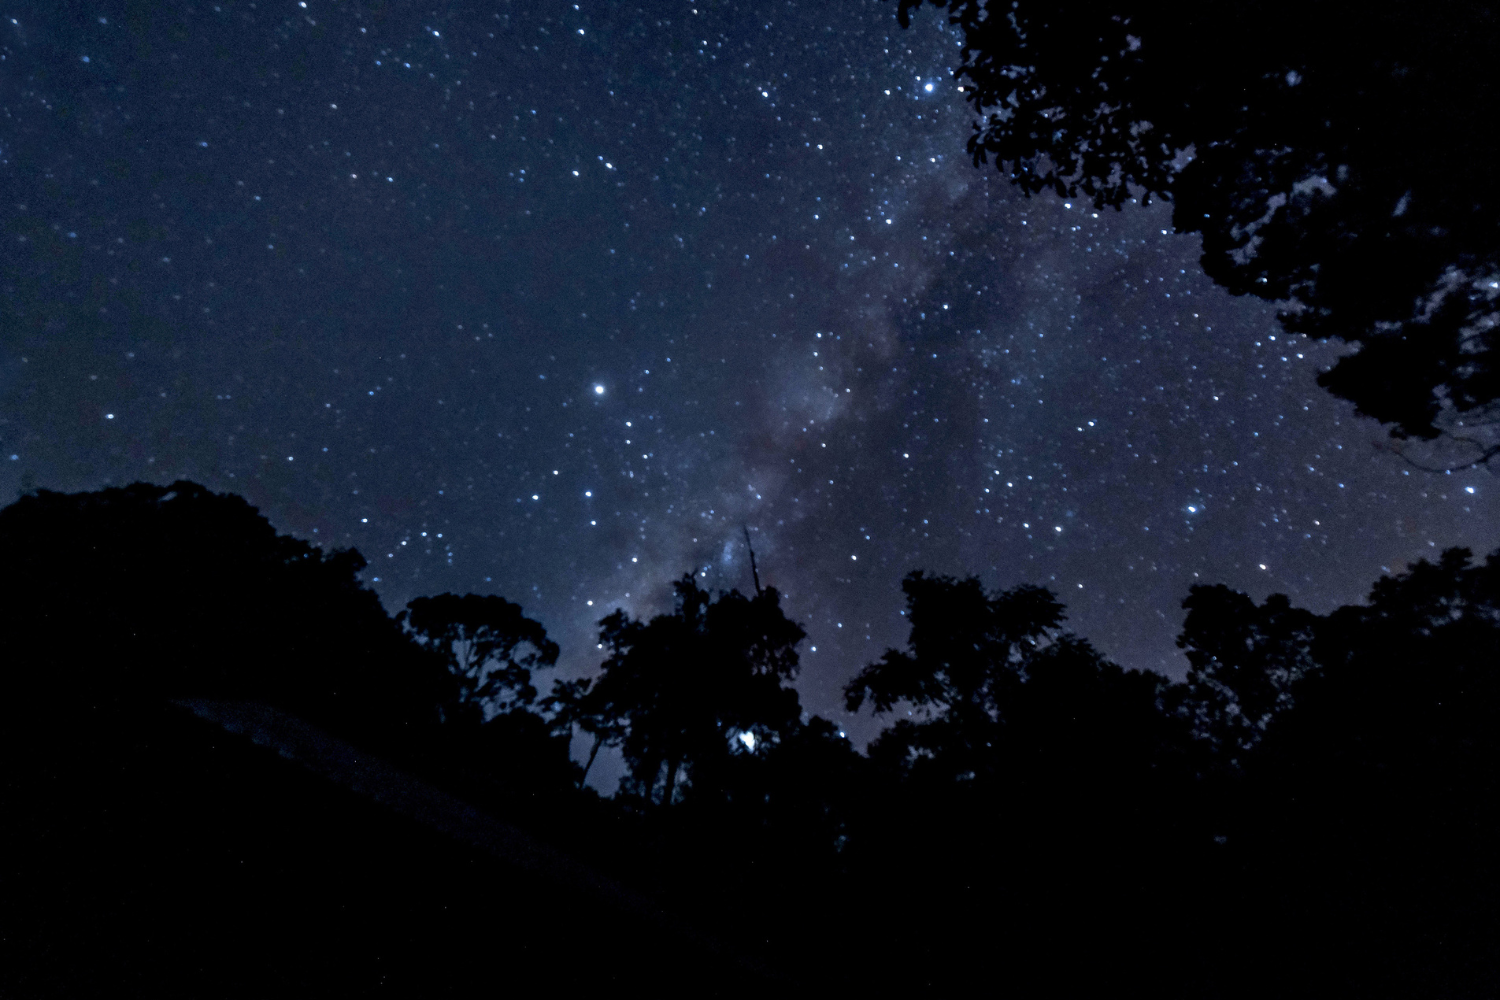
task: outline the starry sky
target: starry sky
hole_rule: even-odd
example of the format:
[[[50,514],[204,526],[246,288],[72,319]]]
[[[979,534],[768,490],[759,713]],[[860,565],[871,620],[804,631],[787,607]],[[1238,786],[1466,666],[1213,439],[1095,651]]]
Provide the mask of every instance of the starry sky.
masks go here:
[[[82,0],[66,4],[5,0],[0,25],[0,494],[189,478],[248,497],[282,531],[366,554],[366,578],[394,611],[419,594],[494,591],[521,603],[561,645],[563,676],[596,667],[595,621],[617,606],[642,617],[670,606],[670,581],[692,570],[706,587],[751,589],[742,529],[749,528],[762,575],[808,632],[799,684],[805,706],[868,738],[877,725],[843,713],[838,689],[855,670],[907,636],[899,580],[913,569],[1051,586],[1069,606],[1070,624],[1120,663],[1182,676],[1180,602],[1194,582],[1223,582],[1259,598],[1278,590],[1317,612],[1361,599],[1376,576],[1449,545],[1495,548],[1500,489],[1487,471],[1425,474],[1382,447],[1384,431],[1314,385],[1339,349],[1282,334],[1268,303],[1230,297],[1200,274],[1197,239],[1171,233],[1169,205],[1103,211],[1050,196],[1026,199],[963,152],[972,117],[951,79],[958,39],[932,10],[901,31],[891,2],[450,3],[441,8],[398,0]]]

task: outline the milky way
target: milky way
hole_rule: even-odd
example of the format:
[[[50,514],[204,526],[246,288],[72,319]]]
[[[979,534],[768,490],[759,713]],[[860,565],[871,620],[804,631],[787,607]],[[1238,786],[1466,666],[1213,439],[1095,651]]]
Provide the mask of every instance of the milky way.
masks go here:
[[[1316,611],[1359,599],[1379,573],[1452,544],[1494,547],[1498,491],[1490,473],[1423,474],[1382,446],[1383,432],[1314,385],[1337,349],[1281,334],[1269,304],[1228,296],[1200,274],[1196,240],[1171,234],[1168,206],[1105,211],[1047,196],[1027,201],[963,153],[972,116],[950,78],[956,39],[930,11],[902,33],[892,3],[651,5],[500,3],[436,11],[395,1],[19,4],[0,26],[0,490],[75,489],[186,477],[247,496],[283,531],[366,554],[368,579],[391,608],[441,590],[497,592],[521,603],[563,646],[563,672],[581,673],[597,663],[593,623],[617,605],[642,616],[667,607],[670,580],[693,571],[707,587],[751,587],[742,531],[748,527],[763,575],[807,629],[801,685],[805,704],[868,736],[874,725],[843,714],[837,689],[858,666],[906,638],[899,581],[909,569],[978,574],[992,587],[1045,583],[1068,603],[1071,625],[1123,664],[1180,674],[1180,601],[1194,582],[1224,582],[1260,597],[1278,590]]]

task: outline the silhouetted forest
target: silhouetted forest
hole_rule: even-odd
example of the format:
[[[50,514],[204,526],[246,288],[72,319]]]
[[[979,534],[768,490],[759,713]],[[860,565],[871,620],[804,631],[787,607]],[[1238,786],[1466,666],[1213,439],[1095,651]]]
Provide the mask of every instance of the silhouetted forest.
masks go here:
[[[612,988],[718,995],[827,991],[1220,997],[1272,995],[1490,996],[1500,984],[1497,777],[1500,773],[1500,552],[1478,561],[1460,549],[1375,582],[1367,603],[1320,615],[1218,586],[1193,587],[1180,641],[1192,668],[1183,682],[1118,666],[1066,629],[1066,610],[1050,590],[912,573],[904,581],[910,641],[862,669],[845,687],[848,708],[892,720],[863,753],[801,705],[795,688],[802,631],[772,588],[710,593],[684,575],[672,610],[641,622],[617,610],[600,621],[601,669],[589,679],[551,679],[559,649],[521,607],[496,596],[437,594],[391,616],[358,577],[365,563],[355,550],[327,552],[279,533],[244,500],[183,481],[74,494],[33,491],[0,512],[3,628],[0,993],[19,996],[449,993],[481,986],[538,992]],[[603,799],[583,779],[603,747],[617,747],[629,769],[618,795]],[[593,748],[585,766],[568,755],[579,732]]]
[[[1498,142],[1482,111],[1495,103],[1500,14],[1493,6],[1467,2],[1347,4],[1320,0],[1218,4],[1167,2],[1101,4],[1093,0],[897,0],[902,25],[927,3],[944,9],[963,39],[958,79],[979,117],[968,146],[976,164],[992,159],[1021,190],[1089,198],[1101,207],[1157,197],[1173,201],[1176,231],[1202,233],[1204,271],[1228,291],[1276,301],[1286,329],[1316,337],[1337,337],[1360,347],[1319,377],[1320,384],[1391,427],[1393,436],[1429,439],[1446,433],[1456,465],[1485,461],[1500,453],[1493,434],[1500,384],[1497,302],[1500,298],[1500,213],[1491,173]]]

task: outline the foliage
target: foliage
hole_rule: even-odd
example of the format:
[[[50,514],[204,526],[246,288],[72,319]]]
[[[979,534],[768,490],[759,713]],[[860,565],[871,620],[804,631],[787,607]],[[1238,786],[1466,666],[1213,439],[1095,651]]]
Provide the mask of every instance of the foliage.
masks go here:
[[[1221,585],[1196,585],[1182,604],[1188,615],[1177,645],[1186,650],[1190,668],[1180,703],[1191,719],[1195,734],[1213,744],[1214,750],[1234,760],[1256,744],[1274,718],[1292,707],[1294,686],[1315,667],[1311,651],[1317,617],[1303,610],[1292,608],[1286,595],[1272,594],[1259,607],[1246,595]]]
[[[977,578],[928,577],[920,571],[909,574],[902,583],[912,630],[907,651],[888,650],[881,660],[864,668],[845,688],[847,708],[856,712],[868,697],[878,714],[887,713],[903,702],[926,711],[921,721],[902,720],[884,735],[874,752],[906,765],[923,756],[950,755],[955,760],[971,760],[980,748],[992,744],[1018,690],[1063,619],[1063,608],[1050,591],[1027,584],[991,597],[985,594]]]
[[[89,870],[120,873],[149,845],[129,838],[203,819],[215,840],[192,845],[194,865],[257,856],[267,835],[291,839],[259,870],[285,873],[284,886],[314,878],[291,822],[264,822],[251,834],[211,826],[236,795],[197,775],[200,761],[224,760],[271,791],[300,782],[299,803],[331,802],[309,776],[265,778],[251,748],[185,729],[166,698],[267,699],[391,754],[479,808],[500,812],[766,956],[788,963],[817,984],[957,995],[1002,982],[1015,993],[1095,992],[1148,980],[1169,996],[1257,996],[1292,982],[1311,993],[1486,995],[1495,979],[1500,808],[1500,551],[1479,562],[1460,549],[1379,580],[1366,603],[1315,616],[1276,594],[1260,602],[1220,585],[1193,588],[1180,641],[1191,667],[1184,683],[1120,667],[1062,627],[1065,610],[1050,591],[1028,585],[990,594],[978,580],[913,573],[905,579],[910,639],[861,671],[844,690],[848,707],[896,717],[862,755],[831,720],[803,717],[793,681],[803,629],[784,614],[778,592],[709,594],[684,576],[672,611],[641,622],[617,610],[600,623],[608,655],[598,676],[561,681],[538,703],[530,673],[558,658],[541,625],[501,598],[446,595],[414,601],[397,622],[358,581],[358,553],[326,553],[277,533],[244,501],[182,482],[73,495],[36,493],[0,512],[1,616],[7,638],[0,678],[0,831],[26,829],[15,856],[45,861],[26,898],[44,899],[78,855],[120,837],[118,859]],[[575,727],[622,751],[632,774],[613,801],[579,788],[585,771],[567,756]],[[57,836],[63,788],[90,825]]]
[[[457,684],[456,698],[443,709],[453,719],[469,713],[484,722],[495,716],[533,705],[537,692],[532,683],[532,670],[555,665],[559,650],[539,623],[523,616],[521,607],[496,595],[446,594],[412,600],[397,619],[421,646],[440,655]]]
[[[795,647],[806,634],[784,615],[777,590],[769,588],[749,599],[734,590],[715,597],[700,589],[690,573],[675,584],[676,609],[644,623],[618,611],[601,621],[600,641],[610,653],[586,701],[594,718],[611,720],[630,770],[632,790],[646,800],[673,803],[680,776],[706,779],[741,748],[752,753],[758,745],[772,744],[799,725],[800,709],[796,693],[784,684],[796,675],[798,658]]]
[[[613,714],[613,707],[603,700],[608,694],[608,686],[602,694],[595,688],[595,678],[577,678],[571,680],[555,682],[553,692],[541,704],[551,719],[554,732],[560,736],[571,738],[575,728],[595,737],[590,753],[578,778],[581,787],[602,748],[619,746],[627,732],[625,720]]]
[[[1337,337],[1361,347],[1319,378],[1321,385],[1392,427],[1393,436],[1430,438],[1447,431],[1491,456],[1472,428],[1492,418],[1500,395],[1500,243],[1495,233],[1500,209],[1489,174],[1498,140],[1483,115],[1500,85],[1492,69],[1500,12],[1455,0],[1418,7],[1388,0],[1351,9],[1334,2],[1221,4],[1014,0],[925,0],[946,10],[963,38],[958,76],[980,119],[968,144],[976,164],[991,158],[1027,194],[1048,190],[1117,207],[1129,200],[1171,199],[1177,231],[1202,233],[1205,272],[1229,291],[1279,301],[1286,329],[1316,337]],[[924,0],[898,0],[903,25]]]
[[[1500,789],[1500,551],[1475,566],[1467,549],[1448,549],[1437,563],[1419,562],[1405,572],[1382,578],[1372,589],[1368,605],[1340,608],[1318,624],[1312,650],[1318,666],[1294,688],[1298,703],[1267,731],[1264,757],[1283,773],[1321,774],[1320,782],[1359,795],[1397,796],[1427,803],[1422,823],[1443,825],[1443,811],[1457,807],[1466,838],[1492,823]],[[1339,822],[1353,822],[1353,812]]]
[[[392,728],[419,728],[436,724],[436,706],[451,695],[445,675],[405,640],[376,597],[357,577],[366,563],[355,550],[326,551],[280,534],[241,497],[215,494],[196,483],[180,481],[168,486],[141,484],[77,494],[35,491],[0,512],[0,620],[10,640],[3,680],[10,694],[39,704],[131,700],[164,695],[262,698],[321,719]]]

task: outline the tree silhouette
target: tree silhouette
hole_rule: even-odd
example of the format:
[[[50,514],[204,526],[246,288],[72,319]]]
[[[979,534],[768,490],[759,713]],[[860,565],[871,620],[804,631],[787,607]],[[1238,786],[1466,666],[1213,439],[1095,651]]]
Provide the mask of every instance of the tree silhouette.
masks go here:
[[[1004,789],[1004,796],[1050,800],[1068,787],[1078,800],[1100,802],[1143,793],[1141,782],[1182,744],[1183,729],[1164,711],[1171,685],[1158,674],[1126,670],[1106,660],[1087,641],[1059,630],[1065,610],[1048,589],[1026,585],[988,596],[976,578],[929,577],[917,571],[904,580],[911,626],[908,652],[891,650],[846,685],[847,707],[855,711],[869,698],[880,715],[904,704],[922,714],[900,719],[874,740],[869,755],[888,772],[926,782]],[[1077,811],[1053,804],[1042,811],[1060,815]]]
[[[471,803],[579,852],[664,901],[829,980],[958,994],[987,984],[1002,948],[1007,988],[1053,994],[1064,966],[1072,984],[1160,983],[1169,996],[1260,995],[1291,981],[1328,995],[1491,994],[1500,879],[1500,551],[1479,562],[1458,548],[1379,580],[1364,603],[1317,616],[1274,594],[1261,603],[1221,585],[1193,588],[1180,641],[1191,666],[1185,683],[1119,667],[1063,627],[1064,609],[1050,590],[1028,586],[986,593],[979,580],[911,573],[904,582],[911,636],[848,683],[845,702],[898,718],[860,755],[832,721],[802,717],[793,680],[803,629],[784,615],[777,591],[707,593],[689,575],[676,582],[674,610],[641,622],[617,610],[599,624],[609,655],[598,678],[558,682],[538,704],[532,674],[558,658],[541,625],[501,598],[445,595],[413,601],[398,623],[358,580],[362,559],[281,536],[245,501],[182,482],[79,494],[35,493],[0,511],[0,620],[8,640],[0,666],[0,810],[9,851],[43,873],[17,884],[39,906],[82,858],[109,889],[71,899],[132,898],[131,859],[151,851],[153,878],[189,847],[177,898],[198,900],[199,864],[228,879],[275,834],[284,845],[256,871],[281,873],[284,887],[312,884],[301,818],[315,813],[362,830],[383,806],[332,802],[308,771],[287,771],[253,743],[229,740],[167,703],[167,698],[260,699],[315,720]],[[622,751],[631,773],[613,800],[577,789],[587,772],[567,756],[574,728]],[[228,804],[273,800],[282,786],[298,788],[295,824]],[[23,921],[0,937],[5,959],[26,948]],[[363,857],[414,858],[370,845]]]
[[[405,631],[423,650],[442,662],[452,682],[450,695],[441,705],[445,748],[451,767],[477,776],[478,785],[498,795],[507,808],[541,808],[544,803],[557,802],[582,785],[582,777],[570,756],[571,734],[537,712],[548,704],[538,705],[533,671],[554,666],[560,651],[539,622],[524,616],[520,606],[496,595],[445,594],[413,599],[397,619]]]
[[[1182,700],[1197,734],[1232,762],[1257,743],[1275,716],[1292,707],[1294,686],[1316,666],[1311,653],[1317,619],[1312,613],[1291,607],[1286,595],[1273,594],[1259,607],[1246,595],[1221,585],[1196,585],[1182,604],[1188,613],[1178,647],[1185,649],[1190,665]]]
[[[1137,915],[1149,897],[1165,895],[1154,883],[1157,861],[1183,843],[1177,828],[1187,789],[1173,754],[1183,744],[1184,728],[1162,708],[1170,685],[1156,674],[1125,670],[1105,659],[1086,641],[1061,630],[1065,610],[1049,590],[1027,585],[988,595],[977,578],[957,579],[914,572],[903,581],[911,625],[907,650],[892,650],[859,673],[844,690],[851,711],[871,701],[877,714],[903,713],[869,745],[871,769],[880,786],[879,799],[856,811],[849,863],[895,913],[922,912],[923,921],[903,921],[884,946],[915,955],[923,970],[950,970],[938,993],[960,992],[976,983],[964,966],[1004,941],[1020,966],[1059,949],[1044,928],[1068,925],[1070,942],[1087,937],[1089,956],[1117,972],[1131,950],[1118,930],[1130,922],[1114,901],[1130,899]],[[1112,926],[1120,948],[1105,947],[1095,924]]]
[[[531,680],[534,669],[555,666],[559,650],[540,623],[525,617],[520,606],[497,596],[446,594],[412,600],[398,619],[420,645],[440,655],[456,682],[455,698],[444,709],[449,718],[481,722],[534,704],[537,692]]]
[[[1493,986],[1495,965],[1488,943],[1500,927],[1493,905],[1500,881],[1492,847],[1500,831],[1500,552],[1474,566],[1467,550],[1449,549],[1435,564],[1423,561],[1377,582],[1366,605],[1344,606],[1316,622],[1312,653],[1317,666],[1292,686],[1294,705],[1275,716],[1258,745],[1246,755],[1242,806],[1228,837],[1242,841],[1238,857],[1258,883],[1259,911],[1296,915],[1275,931],[1246,935],[1246,948],[1268,940],[1317,940],[1316,954],[1301,961],[1369,970],[1370,995],[1411,996],[1446,978],[1448,995],[1482,995]]]
[[[947,766],[968,774],[985,746],[993,744],[1010,702],[1030,664],[1064,619],[1063,607],[1047,589],[1025,584],[990,598],[975,577],[959,580],[915,571],[903,580],[911,626],[908,651],[887,650],[882,659],[866,667],[844,687],[847,707],[856,712],[868,698],[879,716],[903,702],[927,711],[921,721],[901,720],[879,737],[871,752],[906,766],[934,756],[944,757]]]
[[[1302,768],[1334,768],[1345,771],[1352,787],[1378,781],[1427,798],[1447,799],[1449,808],[1483,811],[1492,823],[1500,764],[1500,551],[1474,566],[1468,549],[1445,550],[1438,563],[1418,562],[1402,573],[1384,577],[1372,588],[1368,605],[1339,608],[1318,625],[1312,651],[1320,667],[1295,686],[1296,707],[1267,731],[1267,752]]]
[[[1471,444],[1471,460],[1496,454],[1492,422],[1499,396],[1500,208],[1490,174],[1498,139],[1479,110],[1493,105],[1500,84],[1492,69],[1500,12],[1452,0],[1418,8],[1391,0],[1350,9],[1334,2],[1217,4],[1018,0],[1002,6],[989,0],[925,0],[947,10],[964,38],[958,75],[980,119],[968,145],[977,165],[991,157],[1021,190],[1091,198],[1100,206],[1161,197],[1174,201],[1176,230],[1203,234],[1205,272],[1230,291],[1280,301],[1285,328],[1316,337],[1337,337],[1361,347],[1319,378],[1327,389],[1390,426],[1394,436],[1430,439],[1442,431]],[[898,0],[903,25],[924,0]]]
[[[555,682],[552,694],[543,701],[542,708],[550,714],[554,730],[559,736],[571,738],[575,727],[594,737],[590,752],[577,783],[581,788],[601,749],[608,746],[618,746],[628,730],[623,719],[614,715],[595,685],[594,678],[579,678],[571,680]]]
[[[142,483],[77,495],[38,490],[0,511],[0,615],[10,643],[2,681],[16,704],[109,704],[170,696],[261,698],[330,723],[393,731],[435,724],[438,704],[450,696],[450,681],[400,633],[375,596],[357,577],[366,563],[354,549],[328,552],[278,532],[241,497],[215,494],[194,482],[180,481],[166,487]]]
[[[714,597],[698,587],[691,573],[675,583],[676,609],[641,623],[618,610],[601,621],[600,641],[610,654],[586,699],[590,711],[618,729],[596,728],[595,733],[624,730],[620,745],[630,770],[632,791],[644,799],[665,805],[674,802],[682,775],[690,782],[715,772],[733,754],[773,743],[799,723],[800,709],[795,691],[783,684],[794,677],[799,663],[795,647],[806,634],[781,611],[778,591],[768,587],[752,599],[733,591]]]

